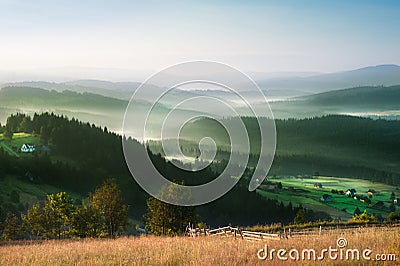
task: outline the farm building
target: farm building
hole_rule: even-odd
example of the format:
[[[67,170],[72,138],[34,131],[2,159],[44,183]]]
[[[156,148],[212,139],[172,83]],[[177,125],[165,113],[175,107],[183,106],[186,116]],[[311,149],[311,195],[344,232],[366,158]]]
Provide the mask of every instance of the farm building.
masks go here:
[[[399,205],[400,205],[400,198],[397,198],[393,200],[393,203]]]
[[[322,183],[315,183],[314,185],[314,189],[315,188],[321,189],[323,187]]]
[[[371,203],[371,199],[370,199],[366,196],[361,196],[359,200],[362,202],[369,204]]]
[[[295,190],[293,186],[289,186],[288,189],[290,191],[294,191]]]
[[[349,197],[354,197],[356,193],[356,191],[353,187],[352,189],[348,189],[345,194]]]
[[[321,198],[320,200],[323,202],[329,202],[333,201],[333,200],[332,196],[328,195],[329,194],[324,194]]]
[[[23,144],[21,148],[21,152],[26,153],[33,153],[36,149],[36,148],[34,144]]]

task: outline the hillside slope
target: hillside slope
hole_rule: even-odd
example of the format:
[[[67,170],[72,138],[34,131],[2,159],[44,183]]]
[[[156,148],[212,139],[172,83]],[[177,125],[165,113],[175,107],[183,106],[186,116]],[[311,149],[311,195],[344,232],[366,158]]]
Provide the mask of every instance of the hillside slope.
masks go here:
[[[306,77],[280,78],[263,80],[257,82],[261,88],[275,91],[284,90],[291,90],[299,96],[304,95],[351,87],[366,86],[389,86],[397,84],[400,84],[400,66],[387,64],[387,65],[370,66],[354,70],[323,74]]]
[[[386,87],[382,86],[376,87],[378,86],[359,87],[332,91],[303,97],[298,99],[306,101],[310,104],[322,106],[332,106],[358,108],[367,108],[371,110],[383,110],[400,109],[400,85]]]

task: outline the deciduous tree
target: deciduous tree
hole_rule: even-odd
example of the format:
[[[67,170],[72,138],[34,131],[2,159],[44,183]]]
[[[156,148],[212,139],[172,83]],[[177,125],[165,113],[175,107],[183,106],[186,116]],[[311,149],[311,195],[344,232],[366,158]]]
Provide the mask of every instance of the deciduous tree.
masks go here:
[[[4,222],[3,228],[2,239],[7,240],[15,240],[19,234],[20,230],[20,227],[18,217],[12,212],[8,212],[8,213]]]
[[[190,222],[195,224],[198,220],[194,212],[194,207],[180,206],[174,205],[163,202],[153,197],[147,199],[148,212],[144,217],[146,224],[146,229],[158,235],[177,235],[182,234],[186,226]],[[161,192],[163,198],[168,199],[168,198],[175,202],[177,198],[184,197],[189,197],[189,195],[183,195],[182,190],[178,185],[173,184],[163,188]]]
[[[100,220],[103,222],[107,230],[107,234],[111,237],[115,237],[119,231],[123,231],[127,225],[128,219],[128,207],[124,202],[121,195],[121,191],[115,182],[115,179],[107,179],[100,187],[96,189],[95,193],[91,194],[89,198],[89,202],[91,206],[98,215]]]

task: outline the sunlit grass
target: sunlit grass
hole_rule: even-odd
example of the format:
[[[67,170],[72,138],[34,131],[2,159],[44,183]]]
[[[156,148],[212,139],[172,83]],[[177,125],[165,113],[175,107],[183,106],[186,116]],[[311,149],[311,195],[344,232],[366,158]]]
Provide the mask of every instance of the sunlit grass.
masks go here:
[[[182,237],[171,238],[150,236],[136,237],[124,237],[116,239],[91,239],[77,240],[32,242],[26,241],[7,244],[0,247],[0,265],[267,265],[285,265],[289,262],[273,261],[260,261],[257,257],[257,251],[264,247],[265,243],[271,248],[299,249],[308,248],[313,248],[318,251],[324,248],[335,247],[338,237],[345,237],[348,242],[347,248],[357,248],[361,250],[368,248],[373,250],[373,255],[377,253],[397,253],[399,262],[400,256],[400,228],[365,228],[348,232],[339,232],[335,231],[330,234],[318,236],[307,236],[264,242],[250,242],[240,239],[216,237],[200,237],[196,238]],[[331,265],[335,262],[327,259],[317,264],[326,265]],[[312,266],[316,262],[309,262]]]

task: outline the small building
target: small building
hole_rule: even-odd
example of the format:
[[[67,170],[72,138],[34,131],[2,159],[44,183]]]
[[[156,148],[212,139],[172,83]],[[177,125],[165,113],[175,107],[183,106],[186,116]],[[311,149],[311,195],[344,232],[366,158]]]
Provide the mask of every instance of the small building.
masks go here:
[[[36,149],[36,148],[34,144],[23,144],[21,148],[21,152],[26,153],[33,153]]]
[[[328,195],[329,194],[324,194],[321,198],[320,200],[323,202],[329,202],[333,201],[333,200],[332,196]]]
[[[358,200],[362,199],[360,198],[362,197],[358,195],[354,195],[353,199]]]
[[[368,204],[371,204],[371,199],[366,196],[361,196],[360,199],[360,201]]]
[[[353,187],[352,189],[348,189],[345,194],[349,197],[354,197],[356,193],[356,191]]]
[[[315,183],[314,186],[314,188],[321,189],[323,187],[322,183]]]
[[[294,191],[295,190],[293,186],[289,186],[288,189],[290,191]]]

